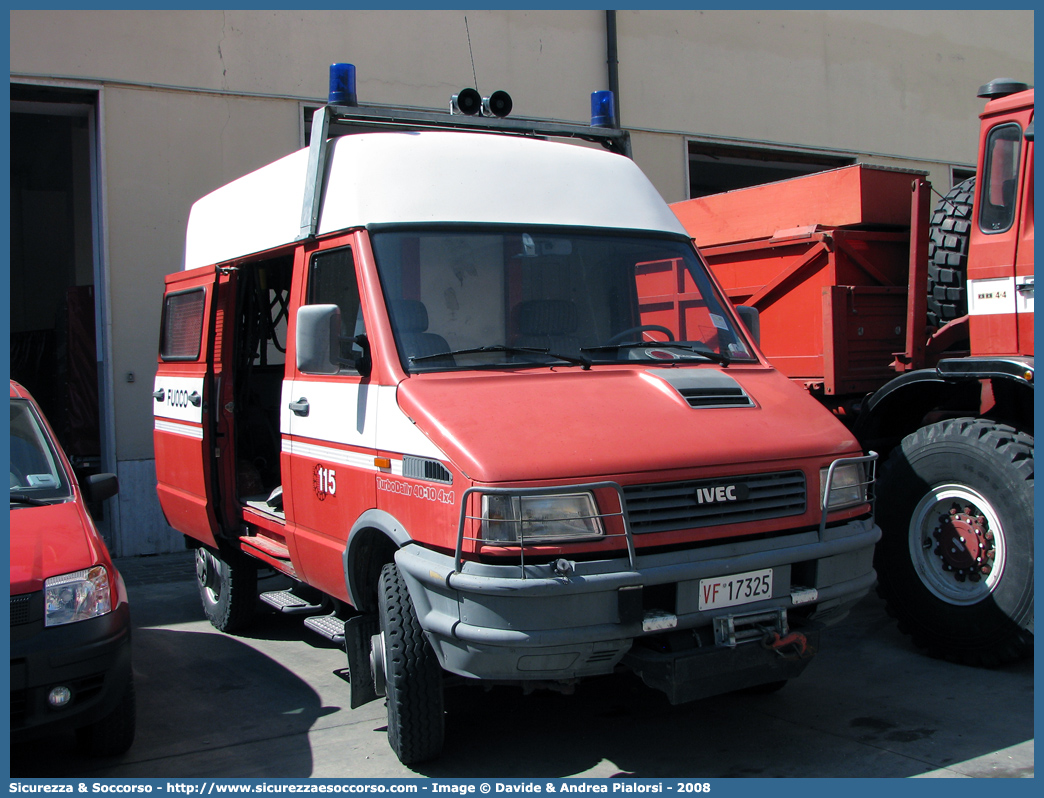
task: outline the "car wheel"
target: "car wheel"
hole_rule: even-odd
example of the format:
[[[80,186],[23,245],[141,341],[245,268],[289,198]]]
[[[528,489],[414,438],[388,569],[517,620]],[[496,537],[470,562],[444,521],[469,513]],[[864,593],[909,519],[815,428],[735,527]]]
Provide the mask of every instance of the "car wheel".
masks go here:
[[[133,682],[129,680],[122,700],[108,715],[93,723],[77,730],[77,743],[82,751],[91,757],[109,757],[121,755],[129,749],[134,739],[136,728],[136,702]]]
[[[244,557],[225,559],[209,549],[201,547],[196,550],[196,567],[197,583],[204,611],[211,624],[221,631],[235,633],[247,629],[253,620],[257,601],[257,570],[255,565]]]
[[[388,717],[388,736],[391,747],[403,764],[414,764],[438,757],[444,741],[444,707],[441,666],[421,627],[404,581],[395,564],[386,564],[382,570],[379,583],[379,610],[380,634],[375,646],[376,667],[383,675]]]

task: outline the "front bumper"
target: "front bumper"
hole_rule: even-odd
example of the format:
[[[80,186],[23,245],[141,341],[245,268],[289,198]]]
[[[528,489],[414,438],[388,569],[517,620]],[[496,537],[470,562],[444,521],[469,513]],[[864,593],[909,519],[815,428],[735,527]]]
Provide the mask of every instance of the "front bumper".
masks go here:
[[[796,666],[778,671],[775,652],[764,650],[764,668],[749,650],[737,655],[735,646],[706,644],[714,619],[784,609],[793,628],[805,622],[826,625],[837,622],[874,585],[873,549],[881,530],[869,520],[857,520],[838,526],[779,537],[635,557],[633,569],[628,558],[573,563],[568,577],[557,574],[551,565],[491,565],[469,562],[457,573],[454,558],[412,544],[399,550],[394,558],[405,579],[419,619],[443,667],[456,674],[486,680],[558,681],[611,672],[633,648],[636,653],[623,663],[637,670],[668,672],[690,681],[730,667],[724,660],[741,658],[749,675],[726,690],[789,677]],[[734,608],[699,611],[699,580],[773,568],[773,595],[763,600]],[[645,647],[667,635],[690,638],[694,643],[667,657],[683,665],[666,667],[662,652],[646,663]],[[654,629],[657,611],[677,618],[669,634]],[[698,696],[681,691],[679,701]],[[810,588],[817,596],[809,602]]]
[[[42,620],[11,627],[10,681],[12,739],[21,740],[44,734],[56,727],[76,729],[97,721],[112,712],[122,699],[131,680],[131,633],[129,608],[127,602],[120,602],[112,612],[100,617],[56,627],[45,627]],[[59,684],[70,688],[73,699],[64,707],[54,708],[49,705],[47,696],[51,689]]]

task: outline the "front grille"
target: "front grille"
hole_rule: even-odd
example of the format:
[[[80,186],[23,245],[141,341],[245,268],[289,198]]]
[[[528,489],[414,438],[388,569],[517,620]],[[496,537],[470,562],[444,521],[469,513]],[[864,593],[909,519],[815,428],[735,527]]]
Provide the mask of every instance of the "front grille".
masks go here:
[[[74,694],[74,700],[81,703],[93,698],[101,692],[104,686],[105,677],[105,673],[97,673],[74,680],[71,684]]]
[[[623,487],[631,529],[634,534],[661,532],[749,522],[804,514],[806,505],[806,485],[803,471],[782,472],[716,479],[631,486]]]
[[[34,594],[24,594],[22,595],[11,596],[10,612],[10,625],[14,626],[29,623],[31,619],[31,602]]]

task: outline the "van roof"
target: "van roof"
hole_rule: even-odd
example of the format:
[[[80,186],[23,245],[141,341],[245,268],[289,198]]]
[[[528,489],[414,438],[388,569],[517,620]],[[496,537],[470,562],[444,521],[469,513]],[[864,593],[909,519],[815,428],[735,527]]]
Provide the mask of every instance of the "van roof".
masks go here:
[[[621,228],[686,234],[683,227],[639,168],[627,157],[577,145],[485,133],[429,131],[425,132],[369,133],[341,137],[331,141],[326,184],[318,227],[319,235],[375,224],[428,223],[483,223]],[[302,149],[220,188],[194,203],[189,217],[184,265],[186,269],[219,263],[289,244],[299,238],[309,150]]]

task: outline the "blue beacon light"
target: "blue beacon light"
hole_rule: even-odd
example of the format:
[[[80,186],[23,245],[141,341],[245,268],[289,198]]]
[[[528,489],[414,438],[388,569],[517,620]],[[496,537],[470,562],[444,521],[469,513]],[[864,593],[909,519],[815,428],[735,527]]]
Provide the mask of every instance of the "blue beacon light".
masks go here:
[[[610,127],[614,126],[615,112],[614,92],[607,90],[591,92],[591,127]]]
[[[356,91],[356,68],[354,64],[346,63],[335,63],[330,66],[328,103],[332,105],[358,106]]]

